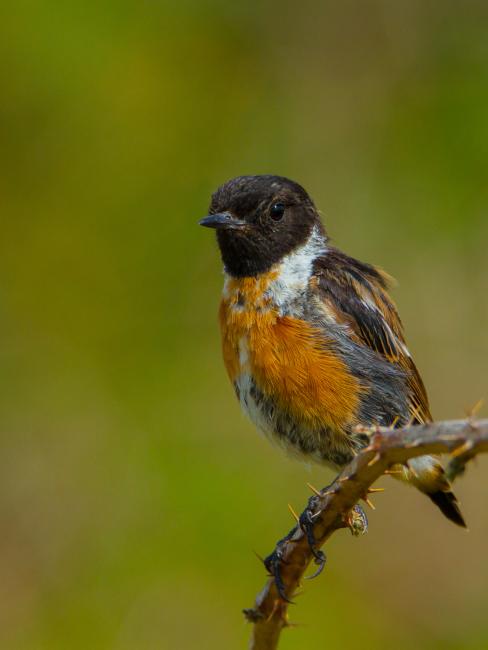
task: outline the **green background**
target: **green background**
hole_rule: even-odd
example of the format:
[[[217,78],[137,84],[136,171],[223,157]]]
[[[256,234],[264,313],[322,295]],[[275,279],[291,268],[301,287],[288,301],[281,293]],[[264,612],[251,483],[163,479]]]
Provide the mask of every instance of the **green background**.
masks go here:
[[[292,462],[262,439],[241,414],[222,366],[216,314],[222,282],[220,261],[212,233],[196,226],[216,185],[240,173],[277,173],[295,178],[310,191],[336,244],[355,256],[383,266],[400,281],[394,293],[406,326],[408,341],[426,381],[436,418],[459,417],[487,391],[488,318],[486,244],[488,232],[488,7],[485,2],[403,1],[287,2],[159,1],[39,2],[16,0],[0,7],[0,443],[0,647],[9,650],[168,650],[245,648],[249,630],[241,615],[264,582],[264,571],[252,551],[265,555],[292,523],[286,503],[300,509],[309,495],[305,483],[327,484],[332,474]],[[469,534],[452,526],[419,494],[384,478],[387,493],[376,497],[368,536],[358,540],[341,531],[327,545],[329,564],[320,579],[307,583],[290,619],[300,625],[284,634],[282,649],[479,649],[488,647],[487,460],[481,458],[456,486],[470,529]]]

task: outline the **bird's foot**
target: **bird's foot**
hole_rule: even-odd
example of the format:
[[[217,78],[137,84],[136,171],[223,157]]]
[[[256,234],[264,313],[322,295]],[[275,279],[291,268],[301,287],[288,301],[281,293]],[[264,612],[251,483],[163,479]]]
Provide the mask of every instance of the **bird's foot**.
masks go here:
[[[296,532],[299,526],[295,526],[286,536],[277,542],[274,551],[268,556],[263,561],[266,569],[270,575],[274,578],[276,588],[281,599],[288,603],[293,603],[286,594],[285,585],[281,573],[281,566],[286,563],[284,556],[285,547]]]
[[[299,524],[301,529],[305,534],[317,568],[315,572],[306,579],[311,579],[316,577],[323,571],[326,561],[326,556],[324,552],[317,548],[317,541],[315,538],[313,528],[315,523],[317,512],[318,502],[320,498],[319,494],[314,496],[310,497],[307,507],[299,518]],[[325,489],[320,493],[323,493],[327,490]]]

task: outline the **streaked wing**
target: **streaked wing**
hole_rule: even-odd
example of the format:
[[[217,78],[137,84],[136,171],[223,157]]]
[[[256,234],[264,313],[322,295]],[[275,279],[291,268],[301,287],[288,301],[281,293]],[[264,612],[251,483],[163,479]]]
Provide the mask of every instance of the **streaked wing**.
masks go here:
[[[398,365],[406,371],[409,391],[409,410],[413,422],[421,423],[432,419],[424,384],[406,346],[402,324],[394,304],[388,295],[387,290],[391,279],[379,269],[349,257],[337,249],[331,248],[326,255],[316,260],[313,279],[325,309],[337,321],[348,327],[351,336],[356,342],[366,346],[380,354],[390,362]]]

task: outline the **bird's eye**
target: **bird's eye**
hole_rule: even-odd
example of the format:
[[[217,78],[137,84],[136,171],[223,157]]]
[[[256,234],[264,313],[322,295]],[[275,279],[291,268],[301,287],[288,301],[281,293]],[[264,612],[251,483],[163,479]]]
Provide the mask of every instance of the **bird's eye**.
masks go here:
[[[285,210],[285,205],[282,203],[276,203],[271,206],[270,210],[270,214],[271,218],[275,221],[280,221],[282,218],[284,214]]]

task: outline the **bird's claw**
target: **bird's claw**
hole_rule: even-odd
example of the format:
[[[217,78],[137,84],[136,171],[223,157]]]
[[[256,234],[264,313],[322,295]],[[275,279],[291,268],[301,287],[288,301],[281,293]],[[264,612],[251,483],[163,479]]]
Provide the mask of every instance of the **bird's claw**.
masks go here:
[[[298,522],[298,526],[294,527],[286,536],[277,543],[274,551],[264,559],[264,565],[270,576],[274,578],[277,591],[281,599],[288,603],[292,603],[286,593],[286,587],[281,574],[281,566],[286,563],[284,556],[284,552],[286,544],[294,536],[297,531],[298,527],[304,532],[317,569],[308,579],[316,578],[322,572],[326,562],[326,556],[324,552],[317,548],[317,541],[314,535],[313,529],[316,519],[317,510],[321,496],[325,495],[325,490],[310,498],[306,509],[299,518]]]
[[[293,602],[286,595],[285,585],[281,573],[281,565],[286,564],[286,560],[284,558],[284,551],[286,544],[296,532],[297,528],[295,526],[284,538],[277,542],[275,549],[270,555],[265,558],[263,562],[267,571],[274,579],[275,585],[279,595],[282,600],[290,604]]]
[[[300,528],[305,534],[316,565],[318,565],[318,569],[307,579],[316,578],[322,571],[326,562],[326,556],[324,552],[316,548],[317,541],[314,536],[313,527],[315,520],[315,511],[318,505],[319,496],[312,496],[309,500],[307,508],[300,517],[299,522]]]
[[[314,563],[318,566],[314,573],[309,576],[306,576],[305,579],[313,579],[319,576],[322,572],[325,566],[326,562],[326,556],[324,552],[316,549],[312,549],[314,554]]]

